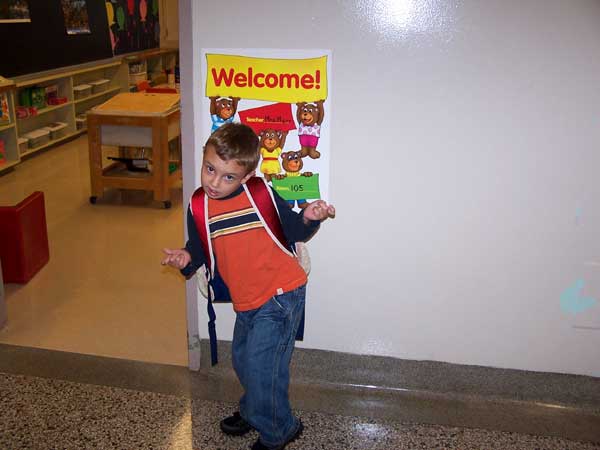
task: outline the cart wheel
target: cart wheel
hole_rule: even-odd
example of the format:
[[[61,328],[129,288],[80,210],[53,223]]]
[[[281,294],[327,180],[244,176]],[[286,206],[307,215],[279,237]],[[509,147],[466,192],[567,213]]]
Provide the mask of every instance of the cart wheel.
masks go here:
[[[90,203],[92,204],[96,204],[97,200],[97,197],[95,196],[91,196],[89,199]]]
[[[164,208],[166,209],[170,209],[172,205],[171,201],[164,201]]]

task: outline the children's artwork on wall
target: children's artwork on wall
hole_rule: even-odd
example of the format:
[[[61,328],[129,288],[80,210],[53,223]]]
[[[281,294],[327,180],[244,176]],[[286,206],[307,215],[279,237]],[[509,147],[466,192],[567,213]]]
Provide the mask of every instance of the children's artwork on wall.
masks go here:
[[[279,194],[294,208],[304,208],[311,200],[328,199],[331,103],[328,93],[331,88],[331,52],[327,50],[233,49],[202,49],[202,108],[211,119],[201,123],[202,143],[221,125],[231,121],[244,123],[254,130],[260,141],[260,160],[256,174],[265,178]]]
[[[0,23],[10,23],[27,22],[31,22],[29,12],[29,6],[27,0],[2,0],[0,3]]]
[[[106,7],[112,48],[115,55],[159,47],[160,34],[158,8],[158,0],[111,0],[106,2]]]
[[[91,34],[90,28],[86,0],[61,0],[66,29],[68,35]]]

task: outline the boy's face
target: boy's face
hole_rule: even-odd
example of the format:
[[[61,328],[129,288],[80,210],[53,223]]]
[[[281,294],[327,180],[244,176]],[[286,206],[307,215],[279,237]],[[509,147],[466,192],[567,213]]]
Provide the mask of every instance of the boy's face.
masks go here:
[[[220,158],[212,145],[207,145],[205,148],[202,166],[201,179],[201,184],[208,197],[214,199],[218,199],[226,197],[235,191],[250,178],[254,175],[254,171],[247,173],[245,168],[235,160],[226,161]]]

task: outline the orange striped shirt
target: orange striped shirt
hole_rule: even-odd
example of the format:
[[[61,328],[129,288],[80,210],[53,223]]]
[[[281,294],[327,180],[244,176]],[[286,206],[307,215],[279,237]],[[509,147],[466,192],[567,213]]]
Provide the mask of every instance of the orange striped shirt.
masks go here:
[[[234,197],[222,200],[215,200],[207,197],[209,225],[215,259],[220,273],[229,289],[235,311],[246,311],[258,308],[268,301],[273,296],[296,289],[307,282],[307,276],[294,257],[283,252],[271,238],[258,218],[245,192]]]

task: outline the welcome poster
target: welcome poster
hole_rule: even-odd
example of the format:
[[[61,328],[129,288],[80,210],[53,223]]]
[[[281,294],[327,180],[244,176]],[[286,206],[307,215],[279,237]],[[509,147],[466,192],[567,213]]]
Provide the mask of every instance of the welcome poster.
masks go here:
[[[257,170],[257,175],[265,178],[279,194],[295,209],[302,208],[311,201],[318,199],[328,199],[331,122],[331,52],[326,50],[232,49],[203,49],[202,54],[202,117],[209,118],[201,124],[202,142],[206,141],[211,133],[227,122],[243,123],[251,127],[259,137],[261,158]]]

